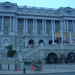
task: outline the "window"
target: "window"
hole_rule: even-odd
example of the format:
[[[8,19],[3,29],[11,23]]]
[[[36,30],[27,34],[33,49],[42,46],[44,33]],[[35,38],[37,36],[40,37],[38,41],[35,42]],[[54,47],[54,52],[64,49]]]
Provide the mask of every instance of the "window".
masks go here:
[[[59,21],[55,21],[55,31],[60,31],[60,22]]]
[[[4,6],[5,9],[10,9],[12,7],[10,6]]]
[[[72,20],[69,20],[68,23],[68,31],[73,31],[73,25]]]
[[[71,11],[66,11],[67,14],[71,14]]]
[[[31,25],[31,23],[28,23],[28,25]]]
[[[39,22],[38,25],[41,25]]]
[[[47,30],[47,35],[49,35],[49,30]]]
[[[8,34],[8,27],[5,27],[5,34]]]
[[[19,29],[20,32],[23,30]]]
[[[40,12],[37,12],[38,15]]]
[[[22,25],[21,21],[20,23],[19,21],[19,25]]]
[[[20,35],[22,35],[21,31],[19,34]]]
[[[47,15],[50,15],[48,14],[50,13],[46,12]]]
[[[31,29],[28,29],[28,35],[31,35],[32,32]]]
[[[22,13],[21,9],[20,11],[19,9],[19,13]]]
[[[31,11],[27,12],[30,14],[31,14]]]
[[[8,23],[8,20],[6,20],[6,23]]]
[[[6,39],[4,42],[4,47],[8,46],[8,41]]]
[[[41,30],[39,29],[37,30],[38,34],[41,34]]]

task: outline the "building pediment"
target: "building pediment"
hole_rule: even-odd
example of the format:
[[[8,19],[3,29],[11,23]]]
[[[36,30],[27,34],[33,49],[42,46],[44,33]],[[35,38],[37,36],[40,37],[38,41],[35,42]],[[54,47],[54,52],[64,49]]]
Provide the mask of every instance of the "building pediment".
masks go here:
[[[73,9],[69,7],[67,7],[66,6],[65,11],[72,11]]]
[[[73,9],[69,7],[67,7],[64,9],[65,13],[66,13],[71,15],[73,11]]]
[[[2,4],[3,8],[6,9],[11,9],[13,5],[11,4],[13,3],[7,2],[6,2]]]

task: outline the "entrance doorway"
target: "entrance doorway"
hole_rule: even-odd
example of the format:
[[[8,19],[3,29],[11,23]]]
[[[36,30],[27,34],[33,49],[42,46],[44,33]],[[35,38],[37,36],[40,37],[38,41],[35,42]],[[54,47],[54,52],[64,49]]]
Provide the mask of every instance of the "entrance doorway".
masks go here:
[[[56,54],[54,53],[50,53],[47,57],[46,59],[48,64],[54,64],[58,62],[58,58]]]

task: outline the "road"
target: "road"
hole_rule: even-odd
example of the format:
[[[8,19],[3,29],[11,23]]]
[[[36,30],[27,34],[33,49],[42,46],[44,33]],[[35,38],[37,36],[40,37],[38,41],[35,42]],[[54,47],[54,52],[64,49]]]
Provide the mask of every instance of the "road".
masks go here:
[[[43,73],[31,74],[0,74],[1,75],[75,75],[75,71],[73,74],[73,72],[71,73],[55,73],[57,74],[53,73]]]

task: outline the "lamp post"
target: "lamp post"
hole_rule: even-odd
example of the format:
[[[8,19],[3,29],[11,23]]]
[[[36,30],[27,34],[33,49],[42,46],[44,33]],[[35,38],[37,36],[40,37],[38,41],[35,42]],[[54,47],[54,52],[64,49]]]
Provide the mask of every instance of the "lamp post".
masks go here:
[[[19,40],[19,52],[21,52],[21,40]]]
[[[21,50],[21,40],[19,40],[19,61],[22,61]]]

